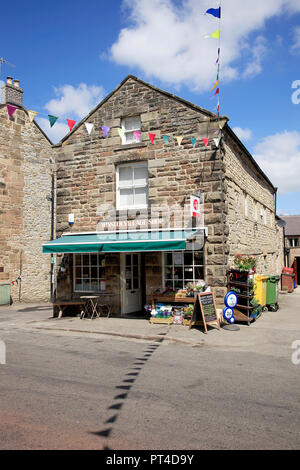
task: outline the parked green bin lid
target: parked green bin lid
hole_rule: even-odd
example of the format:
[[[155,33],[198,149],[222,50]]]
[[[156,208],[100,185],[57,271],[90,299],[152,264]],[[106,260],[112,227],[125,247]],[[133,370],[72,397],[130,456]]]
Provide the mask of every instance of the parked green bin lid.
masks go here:
[[[269,281],[272,282],[279,282],[280,280],[280,276],[278,275],[269,275]]]

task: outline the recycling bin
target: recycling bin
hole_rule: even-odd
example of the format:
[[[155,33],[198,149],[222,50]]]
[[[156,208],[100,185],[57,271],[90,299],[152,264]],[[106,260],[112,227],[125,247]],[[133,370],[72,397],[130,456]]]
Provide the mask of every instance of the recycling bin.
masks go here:
[[[282,271],[281,278],[281,288],[283,291],[287,291],[288,293],[292,293],[294,289],[294,281],[295,275],[293,274],[283,273]]]
[[[269,311],[277,311],[279,308],[278,299],[279,287],[278,287],[280,279],[280,276],[276,275],[269,275],[267,281],[266,300],[266,304],[268,308]]]
[[[255,275],[254,280],[254,296],[257,301],[262,307],[266,307],[266,299],[267,285],[268,275]]]
[[[0,305],[6,305],[10,304],[10,282],[1,282],[0,285]]]

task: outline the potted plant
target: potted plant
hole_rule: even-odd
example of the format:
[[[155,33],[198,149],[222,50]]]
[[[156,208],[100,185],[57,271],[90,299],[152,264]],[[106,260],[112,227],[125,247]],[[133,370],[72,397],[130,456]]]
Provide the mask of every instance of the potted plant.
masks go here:
[[[234,269],[230,270],[235,274],[235,279],[240,281],[243,282],[247,282],[248,278],[248,275],[253,272],[254,274],[256,265],[256,260],[254,256],[250,255],[248,255],[236,254],[234,258]]]
[[[185,287],[186,292],[186,296],[189,297],[193,297],[194,295],[194,285],[191,283],[187,283]]]

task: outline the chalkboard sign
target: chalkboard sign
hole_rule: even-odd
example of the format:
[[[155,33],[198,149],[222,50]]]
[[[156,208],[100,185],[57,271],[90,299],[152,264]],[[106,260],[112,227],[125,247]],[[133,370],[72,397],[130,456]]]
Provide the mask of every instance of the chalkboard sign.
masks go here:
[[[207,324],[216,323],[219,329],[220,329],[219,321],[216,310],[216,306],[214,297],[214,293],[206,293],[198,294],[195,302],[194,307],[193,315],[190,322],[190,328],[194,325],[204,324],[205,332],[207,333]]]

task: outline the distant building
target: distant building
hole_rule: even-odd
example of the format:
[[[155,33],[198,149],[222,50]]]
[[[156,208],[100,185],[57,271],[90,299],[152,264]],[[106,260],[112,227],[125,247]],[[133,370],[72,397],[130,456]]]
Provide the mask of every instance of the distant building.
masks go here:
[[[280,216],[286,222],[285,231],[285,238],[286,258],[286,262],[287,266],[294,268],[296,275],[296,279],[298,286],[300,283],[300,215],[293,215],[289,216]]]
[[[50,301],[50,266],[49,257],[42,255],[42,244],[51,237],[51,231],[52,219],[51,215],[52,177],[54,161],[54,154],[51,142],[35,122],[30,122],[27,110],[23,106],[23,91],[19,85],[19,81],[8,77],[2,88],[2,102],[0,106],[0,281],[11,281],[11,299],[29,302]],[[7,104],[12,105],[17,108],[11,118],[8,114]]]

